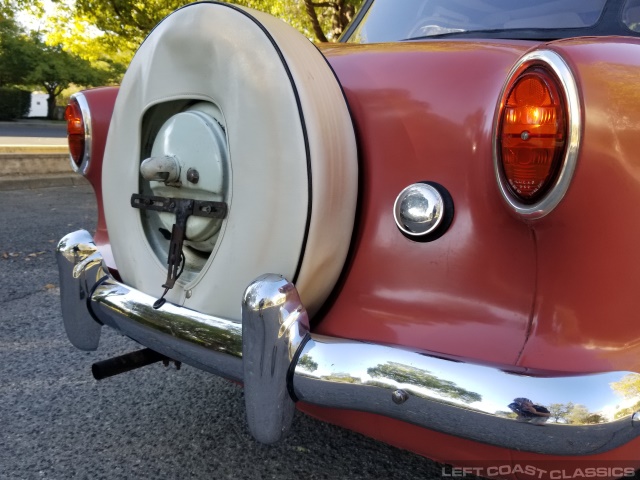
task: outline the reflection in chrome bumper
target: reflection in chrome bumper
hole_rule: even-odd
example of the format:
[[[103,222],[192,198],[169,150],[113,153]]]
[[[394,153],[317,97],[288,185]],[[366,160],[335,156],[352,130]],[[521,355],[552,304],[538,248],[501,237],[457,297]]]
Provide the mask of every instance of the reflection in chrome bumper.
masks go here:
[[[68,337],[76,347],[87,350],[97,349],[102,324],[112,327],[148,347],[174,359],[228,378],[244,382],[248,422],[253,435],[262,442],[270,443],[279,440],[290,426],[295,399],[318,405],[376,413],[442,432],[480,442],[518,450],[567,456],[601,453],[625,444],[640,434],[640,422],[633,420],[632,412],[640,398],[626,399],[615,390],[621,382],[640,376],[631,372],[612,372],[577,376],[565,375],[535,377],[511,373],[496,368],[442,359],[428,354],[395,347],[327,337],[309,333],[307,315],[293,286],[280,276],[266,274],[247,287],[242,303],[242,323],[210,316],[168,303],[159,310],[153,309],[154,298],[117,282],[102,265],[101,257],[87,231],[71,233],[59,242],[57,255],[60,273],[63,317]],[[541,429],[513,415],[508,406],[518,397],[527,397],[553,411],[552,404],[566,405],[581,405],[557,424],[552,417]]]

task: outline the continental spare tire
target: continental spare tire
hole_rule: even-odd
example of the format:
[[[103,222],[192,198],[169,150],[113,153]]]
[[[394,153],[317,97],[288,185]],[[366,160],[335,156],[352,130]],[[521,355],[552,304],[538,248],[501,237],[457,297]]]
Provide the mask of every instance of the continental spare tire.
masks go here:
[[[104,209],[115,262],[124,282],[150,295],[161,297],[166,278],[169,243],[176,214],[131,207],[131,194],[226,203],[228,211],[223,219],[190,216],[187,222],[180,276],[166,297],[170,302],[212,315],[239,319],[243,291],[255,278],[266,273],[279,273],[294,283],[311,314],[319,308],[337,281],[348,251],[355,216],[357,189],[357,154],[352,124],[341,88],[326,60],[310,41],[283,22],[263,13],[226,4],[198,2],[179,9],[160,22],[138,50],[121,84],[107,140],[103,168]]]

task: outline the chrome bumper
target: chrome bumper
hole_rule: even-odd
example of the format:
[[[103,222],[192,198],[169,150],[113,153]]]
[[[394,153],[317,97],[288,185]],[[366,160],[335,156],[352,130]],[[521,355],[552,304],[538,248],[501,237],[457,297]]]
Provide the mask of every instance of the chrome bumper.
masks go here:
[[[613,372],[576,376],[535,377],[511,373],[496,368],[446,360],[425,353],[395,347],[334,338],[309,333],[307,315],[294,286],[278,275],[263,275],[246,289],[242,303],[242,323],[206,315],[168,303],[158,310],[153,309],[154,298],[117,282],[107,271],[89,233],[79,230],[61,239],[57,250],[64,324],[70,341],[81,350],[94,350],[98,347],[101,325],[108,325],[159,353],[207,371],[244,383],[248,422],[253,435],[261,442],[271,443],[280,439],[290,427],[296,400],[323,406],[371,412],[467,439],[517,450],[566,456],[602,453],[625,444],[640,435],[640,415],[623,406],[636,405],[640,398],[627,399],[616,393],[615,383],[638,374],[630,372]],[[581,417],[576,413],[571,424],[547,422],[543,428],[508,417],[509,405],[517,397],[526,397],[546,406],[571,403],[584,406]]]

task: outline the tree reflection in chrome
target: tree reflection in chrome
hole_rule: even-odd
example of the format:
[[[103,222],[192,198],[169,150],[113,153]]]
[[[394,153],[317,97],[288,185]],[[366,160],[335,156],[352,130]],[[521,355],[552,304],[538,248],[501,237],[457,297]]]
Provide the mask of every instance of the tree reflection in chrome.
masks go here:
[[[366,372],[374,379],[390,379],[402,384],[406,384],[424,388],[438,392],[440,395],[464,402],[468,404],[481,401],[482,397],[480,394],[470,391],[458,386],[453,382],[439,378],[427,370],[411,367],[394,362],[388,362],[369,369]]]

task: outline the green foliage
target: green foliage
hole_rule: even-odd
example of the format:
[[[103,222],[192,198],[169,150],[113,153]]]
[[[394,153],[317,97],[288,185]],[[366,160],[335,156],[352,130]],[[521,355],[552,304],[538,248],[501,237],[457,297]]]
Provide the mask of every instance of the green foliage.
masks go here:
[[[0,72],[0,85],[37,85],[45,89],[51,96],[51,102],[71,83],[92,86],[111,81],[119,81],[138,46],[155,26],[168,14],[190,2],[183,0],[93,0],[55,1],[55,10],[48,20],[46,31],[42,32],[44,43],[38,35],[29,37],[12,20],[12,13],[16,8],[29,9],[33,14],[45,15],[41,0],[0,0],[0,64],[3,68]],[[225,0],[233,3],[264,11],[285,20],[308,37],[319,41],[336,40],[363,0],[334,0],[329,2],[308,0]],[[49,108],[51,114],[55,103],[50,103]]]
[[[26,87],[37,87],[42,88],[49,94],[48,109],[48,115],[51,119],[56,103],[55,99],[65,89],[73,83],[85,86],[92,86],[106,84],[111,77],[108,72],[93,67],[90,62],[68,52],[59,45],[55,46],[47,45],[35,34],[28,35],[16,23],[14,19],[3,14],[0,18],[0,72],[0,86],[20,85]]]
[[[41,86],[49,94],[48,107],[48,117],[52,118],[56,103],[54,99],[73,83],[85,86],[92,86],[103,85],[109,81],[110,73],[94,68],[88,61],[66,52],[59,46],[50,46],[36,41],[30,57],[30,68],[26,77],[26,83]]]
[[[299,360],[297,365],[302,367],[306,370],[310,372],[315,372],[318,368],[318,363],[313,361],[312,359],[313,358],[308,355],[303,355]]]
[[[636,400],[640,400],[640,374],[630,373],[623,377],[620,381],[614,382],[610,384],[613,390],[622,396],[627,399]],[[615,414],[615,419],[622,418],[628,415],[631,415],[640,409],[640,401],[637,401],[632,407],[620,408]]]
[[[28,115],[30,108],[31,96],[31,92],[29,91],[13,88],[0,88],[0,120],[11,120],[24,117]]]
[[[44,11],[41,0],[0,0],[0,17],[10,18],[14,19],[15,12],[20,11],[28,11],[36,16],[41,15]]]
[[[121,63],[128,64],[136,49],[155,26],[166,16],[178,8],[190,2],[183,0],[147,0],[143,1],[129,0],[76,0],[75,8],[67,8],[65,14],[66,24],[58,23],[53,33],[59,35],[64,25],[68,28],[64,36],[68,43],[78,40],[88,48],[91,55],[102,60],[108,60],[115,64]],[[90,34],[83,38],[77,39],[76,34],[79,31]]]
[[[53,14],[49,17],[46,27],[45,40],[48,45],[60,45],[66,51],[88,61],[97,68],[109,72],[111,78],[119,80],[124,73],[139,43],[137,36],[130,40],[124,36],[111,32],[103,32],[96,27],[94,16],[90,14],[86,15],[68,3],[59,2]]]
[[[584,420],[585,425],[586,424],[597,424],[604,423],[606,422],[606,418],[601,414],[597,413],[592,413],[594,414],[589,414]]]
[[[353,17],[363,0],[342,0],[326,1],[300,0],[233,0],[228,2],[245,6],[266,12],[282,19],[300,31],[306,36],[320,42],[336,41]]]
[[[563,403],[554,403],[549,406],[549,411],[552,417],[557,424],[560,420],[567,421],[567,415],[571,412],[574,407],[573,402],[569,402],[565,404]]]
[[[22,84],[28,71],[24,65],[24,58],[28,56],[31,44],[30,40],[23,31],[11,17],[0,14],[0,66],[0,86]]]
[[[640,397],[640,374],[630,373],[626,375],[619,381],[611,383],[611,387],[618,393],[626,398],[636,398]]]
[[[554,403],[549,406],[549,410],[554,421],[559,424],[562,419],[562,423],[576,424],[580,424],[584,425],[589,424],[597,424],[606,422],[607,420],[603,414],[598,412],[590,412],[588,408],[584,405],[569,402],[567,403]]]
[[[586,406],[579,404],[575,404],[567,416],[568,423],[575,424],[587,424],[590,416],[596,414],[591,414]]]
[[[640,410],[640,402],[636,403],[630,407],[622,408],[615,412],[614,417],[616,419],[618,419],[626,417],[632,415],[636,412]]]
[[[75,5],[59,1],[54,16],[50,18],[47,28],[46,43],[63,46],[67,51],[99,65],[104,69],[108,69],[114,77],[123,72],[138,47],[154,27],[168,14],[190,2],[185,0],[76,0]],[[306,36],[319,41],[336,41],[363,0],[337,0],[329,2],[315,2],[308,0],[222,0],[232,3],[263,11],[280,18],[299,30]]]

